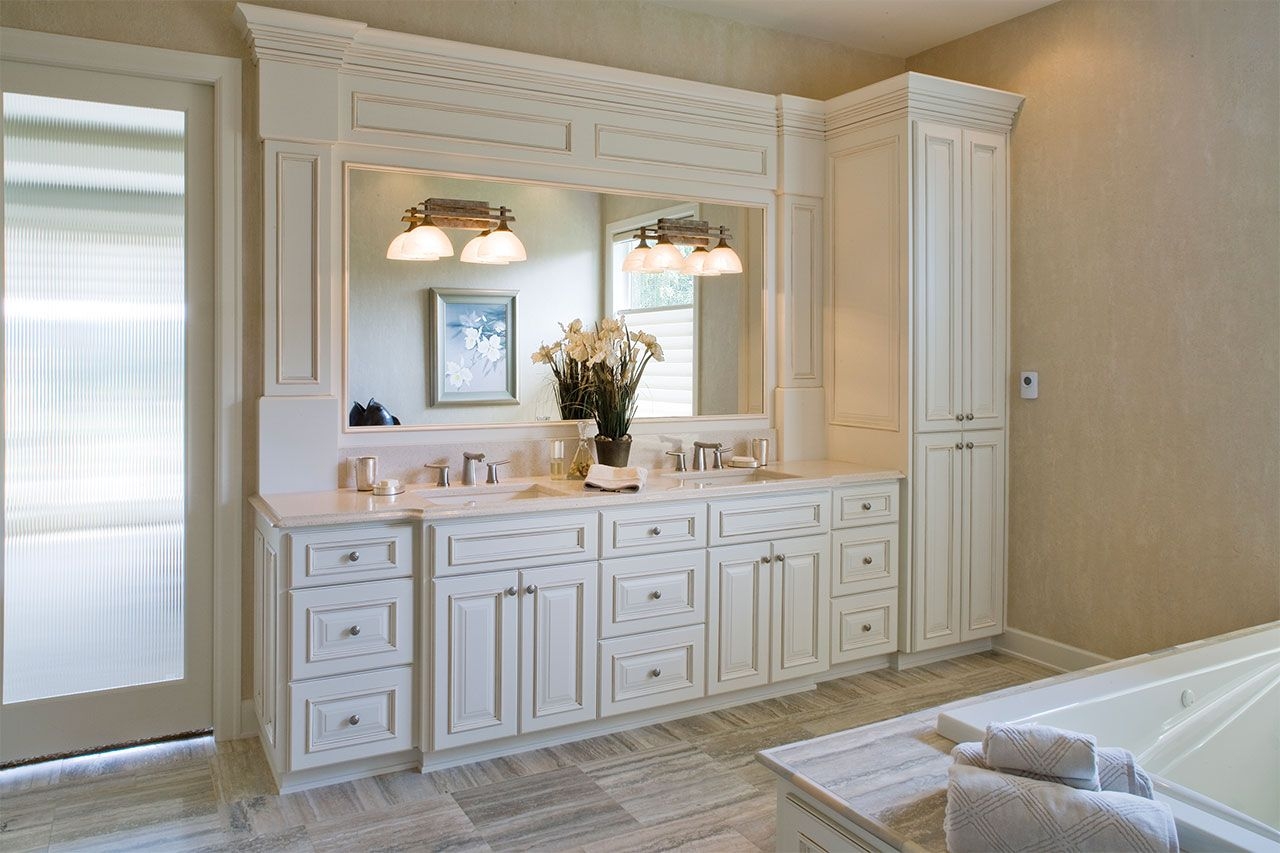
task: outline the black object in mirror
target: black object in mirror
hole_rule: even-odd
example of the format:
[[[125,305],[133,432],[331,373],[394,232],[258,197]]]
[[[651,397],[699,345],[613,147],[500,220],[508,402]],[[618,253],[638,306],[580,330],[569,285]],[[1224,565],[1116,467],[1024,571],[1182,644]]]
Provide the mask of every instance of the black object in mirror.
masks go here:
[[[354,402],[349,414],[349,426],[355,427],[364,426],[397,426],[401,424],[400,420],[372,397],[367,404],[363,405],[358,402]]]

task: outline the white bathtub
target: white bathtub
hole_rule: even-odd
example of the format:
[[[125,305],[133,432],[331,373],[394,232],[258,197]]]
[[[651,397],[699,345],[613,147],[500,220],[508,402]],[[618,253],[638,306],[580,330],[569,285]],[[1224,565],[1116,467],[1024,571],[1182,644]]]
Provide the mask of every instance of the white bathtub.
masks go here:
[[[1180,841],[1185,850],[1280,851],[1280,621],[1107,664],[1002,697],[969,705],[938,715],[937,732],[954,742],[981,740],[988,721],[1035,722],[1093,734],[1100,745],[1128,747],[1153,777],[1157,798],[1171,805],[1178,825]]]

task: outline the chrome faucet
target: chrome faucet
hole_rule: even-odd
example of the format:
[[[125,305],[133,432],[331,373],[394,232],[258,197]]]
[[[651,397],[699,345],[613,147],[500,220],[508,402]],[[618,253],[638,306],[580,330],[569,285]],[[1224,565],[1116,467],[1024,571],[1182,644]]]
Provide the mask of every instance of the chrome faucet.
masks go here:
[[[698,471],[722,467],[719,452],[722,448],[722,444],[718,442],[712,442],[694,441],[693,470]],[[708,450],[713,451],[713,457],[710,462],[707,454]]]
[[[467,486],[474,486],[478,484],[477,474],[479,462],[484,460],[485,453],[464,452],[463,475],[463,484]]]

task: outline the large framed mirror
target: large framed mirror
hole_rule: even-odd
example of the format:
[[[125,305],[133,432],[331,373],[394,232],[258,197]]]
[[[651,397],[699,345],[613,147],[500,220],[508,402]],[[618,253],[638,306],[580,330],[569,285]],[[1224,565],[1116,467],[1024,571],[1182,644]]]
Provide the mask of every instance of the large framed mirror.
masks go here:
[[[501,181],[349,163],[344,168],[346,292],[345,406],[352,408],[343,427],[349,433],[385,429],[392,418],[404,429],[549,422],[561,419],[549,368],[530,359],[535,350],[562,337],[562,325],[578,319],[589,327],[604,317],[621,317],[631,329],[655,335],[666,358],[648,365],[641,388],[637,419],[760,416],[765,410],[765,209],[673,197],[626,195],[541,184]],[[435,218],[454,254],[429,261],[388,258],[389,243],[406,229],[403,212],[426,199],[476,201],[511,218],[502,224],[517,236],[527,259],[504,264],[463,262],[459,255],[483,230],[460,214]],[[724,228],[743,271],[699,278],[681,271],[626,271],[622,266],[643,232],[659,221],[705,222],[710,229]],[[686,256],[698,246],[687,243],[677,246]]]

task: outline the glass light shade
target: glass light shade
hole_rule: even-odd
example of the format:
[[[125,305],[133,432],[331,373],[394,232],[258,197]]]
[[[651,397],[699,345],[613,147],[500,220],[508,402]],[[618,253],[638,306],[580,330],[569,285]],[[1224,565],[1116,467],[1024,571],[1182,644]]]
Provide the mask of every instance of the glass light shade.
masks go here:
[[[478,255],[485,263],[502,263],[516,261],[524,261],[528,258],[525,249],[519,238],[502,223],[482,241],[478,248]]]
[[[722,238],[714,249],[710,251],[709,256],[703,268],[713,270],[718,274],[728,274],[741,273],[743,269],[741,261],[738,255]]]
[[[496,265],[506,265],[508,261],[496,260],[481,256],[480,252],[481,248],[491,233],[487,230],[468,241],[459,258],[460,262]]]
[[[407,260],[436,260],[439,256],[412,257],[407,254],[406,245],[408,238],[410,232],[406,231],[397,235],[391,242],[388,247],[386,255],[386,259]]]
[[[451,242],[447,235],[438,227],[430,224],[422,224],[407,233],[402,252],[405,259],[435,260],[441,257],[450,257],[455,253]]]
[[[638,272],[643,270],[643,266],[650,249],[646,242],[642,240],[639,246],[630,251],[624,260],[622,267],[622,272]]]
[[[648,253],[644,260],[643,271],[678,271],[684,266],[685,258],[679,249],[664,236],[659,238],[658,242]]]
[[[721,274],[717,271],[706,268],[706,262],[711,255],[706,248],[699,246],[687,257],[681,269],[681,273],[697,277],[716,276]]]

